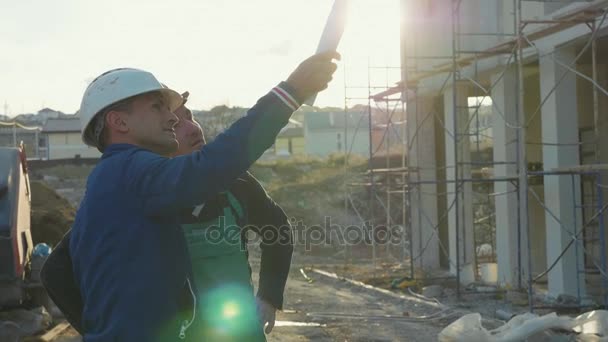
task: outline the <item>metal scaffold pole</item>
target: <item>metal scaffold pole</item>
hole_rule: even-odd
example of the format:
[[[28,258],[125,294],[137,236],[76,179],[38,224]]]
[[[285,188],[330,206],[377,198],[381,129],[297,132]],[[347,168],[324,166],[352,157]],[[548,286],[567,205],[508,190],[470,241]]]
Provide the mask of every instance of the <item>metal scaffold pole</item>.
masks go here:
[[[369,180],[370,184],[369,193],[369,205],[370,215],[369,226],[371,238],[372,250],[373,275],[375,278],[376,270],[376,258],[375,217],[375,194],[376,187],[374,173],[374,158],[373,135],[373,129],[374,125],[373,120],[371,102],[372,101],[371,94],[371,68],[368,60],[368,103],[367,107],[369,127],[368,133],[369,139]]]
[[[526,152],[526,117],[524,107],[525,87],[523,68],[524,68],[523,55],[523,31],[525,26],[522,22],[522,0],[517,0],[517,5],[515,9],[516,26],[517,34],[517,52],[515,57],[517,65],[517,104],[516,108],[517,112],[517,155],[519,184],[519,188],[518,198],[519,202],[518,209],[520,217],[518,223],[518,256],[519,264],[518,277],[521,278],[522,268],[521,261],[522,257],[521,240],[522,232],[525,232],[527,253],[528,295],[529,311],[533,312],[532,264],[531,259],[531,236],[528,221],[528,172]]]
[[[352,224],[351,212],[355,214],[364,233],[364,241],[372,268],[373,277],[376,277],[376,268],[380,261],[394,262],[398,261],[402,264],[408,253],[405,232],[395,230],[405,226],[408,219],[406,203],[408,194],[404,181],[408,169],[402,166],[406,164],[405,149],[399,148],[401,167],[391,164],[396,142],[403,142],[405,147],[407,141],[395,127],[400,124],[395,118],[399,116],[399,107],[404,107],[401,97],[395,98],[376,98],[372,92],[389,89],[389,74],[393,72],[400,78],[401,67],[375,67],[368,60],[366,85],[350,85],[345,71],[344,87],[345,91],[344,116],[344,182],[344,223]],[[357,247],[346,241],[344,264],[356,256],[354,252],[361,251],[361,246]],[[367,158],[365,170],[357,168],[351,160],[354,153]],[[371,73],[375,70],[382,71],[386,80],[376,85]],[[398,238],[392,233],[398,233],[403,240],[396,247],[392,243]],[[362,112],[358,119],[353,119],[350,113],[354,110]],[[395,256],[402,254],[400,260],[395,260]],[[356,123],[357,127],[353,129],[351,123]],[[351,92],[359,94],[351,97]],[[392,253],[397,250],[397,254]]]
[[[454,163],[453,167],[454,191],[455,228],[456,250],[456,289],[457,297],[460,298],[461,268],[461,251],[460,241],[461,237],[460,226],[460,216],[459,181],[458,183],[459,175],[458,150],[459,139],[458,136],[458,99],[457,95],[458,87],[458,69],[457,56],[459,47],[457,43],[458,41],[458,35],[457,24],[459,16],[461,0],[452,0],[452,61],[453,65],[452,78],[452,111],[453,121],[452,132],[454,141],[453,143]]]
[[[600,114],[599,105],[599,94],[598,88],[594,84],[593,89],[593,105],[594,139],[593,143],[594,145],[594,151],[595,163],[600,163],[600,150],[599,146],[600,142],[600,122],[599,118]],[[593,39],[591,47],[592,71],[592,79],[597,80],[598,73],[597,68],[597,40]],[[597,29],[595,21],[594,20],[590,26],[593,33]]]
[[[343,142],[344,140],[343,149],[343,170],[344,174],[343,181],[344,205],[344,218],[343,224],[346,225],[349,221],[348,209],[349,207],[349,193],[348,195],[349,188],[348,184],[349,178],[349,152],[348,143],[349,141],[348,136],[349,114],[347,91],[347,73],[345,70],[343,79],[345,96],[344,101],[344,133]],[[349,262],[349,240],[345,233],[346,229],[342,229],[344,237],[344,261],[345,267]]]

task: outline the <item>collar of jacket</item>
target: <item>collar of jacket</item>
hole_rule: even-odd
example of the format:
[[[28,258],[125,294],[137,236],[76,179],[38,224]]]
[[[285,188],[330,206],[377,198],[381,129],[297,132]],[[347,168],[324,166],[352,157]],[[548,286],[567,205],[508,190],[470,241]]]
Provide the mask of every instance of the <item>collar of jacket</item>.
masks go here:
[[[113,144],[105,148],[103,153],[101,159],[104,159],[109,157],[115,154],[131,149],[137,148],[138,149],[142,149],[136,145],[124,143],[122,144]]]

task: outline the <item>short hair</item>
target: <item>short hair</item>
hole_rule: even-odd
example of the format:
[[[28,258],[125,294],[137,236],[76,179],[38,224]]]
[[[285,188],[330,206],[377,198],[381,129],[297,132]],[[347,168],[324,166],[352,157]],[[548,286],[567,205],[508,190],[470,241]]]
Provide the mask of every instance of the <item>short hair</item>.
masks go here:
[[[105,129],[106,124],[105,123],[107,114],[112,111],[122,111],[131,112],[134,96],[117,102],[110,105],[100,111],[94,118],[92,123],[89,127],[90,133],[93,138],[95,145],[99,151],[103,153],[105,146],[105,141],[104,137]]]

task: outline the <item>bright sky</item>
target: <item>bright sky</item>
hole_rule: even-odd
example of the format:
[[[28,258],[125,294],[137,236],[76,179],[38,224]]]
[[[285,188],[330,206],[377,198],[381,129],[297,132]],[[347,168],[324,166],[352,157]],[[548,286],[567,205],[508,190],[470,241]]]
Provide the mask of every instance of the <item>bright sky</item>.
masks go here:
[[[249,107],[275,84],[286,78],[299,63],[314,52],[334,0],[52,0],[0,0],[0,113],[4,113],[4,103],[8,104],[8,115],[33,112],[47,106],[70,114],[77,110],[86,85],[101,72],[118,67],[135,67],[152,71],[162,81],[179,91],[189,90],[192,108],[202,109],[221,104]],[[346,68],[348,84],[362,82],[367,85],[367,62],[379,66],[399,66],[399,0],[352,0],[349,22],[339,49],[345,59],[330,88],[319,96],[316,104],[320,106],[344,106],[344,72]]]

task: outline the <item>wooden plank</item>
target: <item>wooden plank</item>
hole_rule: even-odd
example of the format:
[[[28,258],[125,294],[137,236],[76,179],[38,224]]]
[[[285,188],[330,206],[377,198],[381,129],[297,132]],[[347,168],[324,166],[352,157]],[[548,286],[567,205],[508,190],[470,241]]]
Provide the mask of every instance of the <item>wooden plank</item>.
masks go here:
[[[63,323],[60,323],[40,337],[41,341],[46,341],[50,342],[57,338],[61,334],[70,327],[70,324],[66,322],[61,322]]]
[[[588,172],[595,171],[608,170],[608,164],[586,164],[582,165],[579,165],[570,167],[556,168],[550,170],[550,172],[563,173],[567,173]]]

